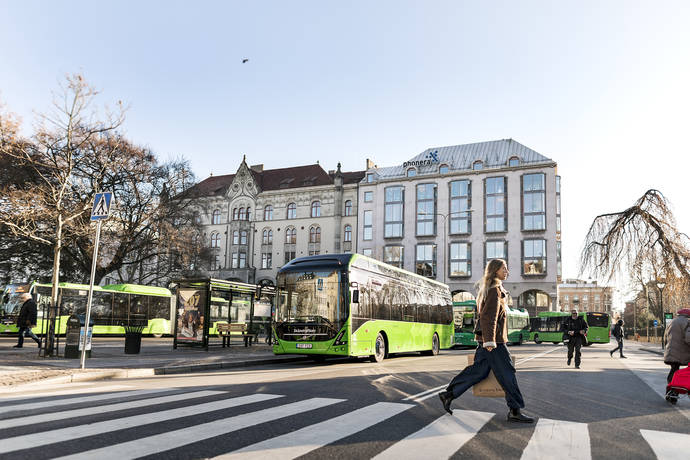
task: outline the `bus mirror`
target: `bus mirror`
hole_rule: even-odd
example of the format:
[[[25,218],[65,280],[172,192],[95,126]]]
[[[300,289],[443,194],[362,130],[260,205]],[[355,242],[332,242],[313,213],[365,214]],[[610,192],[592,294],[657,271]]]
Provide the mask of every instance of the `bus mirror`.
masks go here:
[[[356,289],[352,291],[352,298],[351,302],[354,303],[359,303],[359,290]]]

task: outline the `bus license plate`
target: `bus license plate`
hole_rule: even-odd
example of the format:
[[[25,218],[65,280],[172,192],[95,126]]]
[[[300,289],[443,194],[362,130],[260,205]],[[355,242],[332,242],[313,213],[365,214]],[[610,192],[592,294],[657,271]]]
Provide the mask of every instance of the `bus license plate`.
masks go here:
[[[313,344],[309,343],[298,343],[297,345],[296,343],[296,348],[301,349],[311,349]]]

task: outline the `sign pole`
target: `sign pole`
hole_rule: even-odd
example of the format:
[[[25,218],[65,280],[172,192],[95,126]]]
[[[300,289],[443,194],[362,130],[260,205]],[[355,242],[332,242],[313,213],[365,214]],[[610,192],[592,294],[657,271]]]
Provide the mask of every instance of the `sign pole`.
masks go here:
[[[83,371],[85,368],[85,361],[88,338],[93,292],[96,267],[102,221],[98,219],[97,224],[93,255],[92,259],[92,263],[87,304],[86,311],[85,326],[85,331],[83,338],[80,362],[80,366]]]

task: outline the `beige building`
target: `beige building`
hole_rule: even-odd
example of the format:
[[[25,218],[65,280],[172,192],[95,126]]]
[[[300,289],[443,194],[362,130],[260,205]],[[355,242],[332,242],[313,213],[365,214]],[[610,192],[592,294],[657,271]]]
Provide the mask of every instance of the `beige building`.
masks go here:
[[[255,283],[266,281],[274,283],[277,270],[292,258],[316,254],[354,252],[357,227],[357,184],[364,176],[364,172],[341,172],[339,163],[336,171],[325,172],[319,164],[268,170],[261,165],[248,166],[244,158],[235,174],[209,177],[195,186],[190,192],[198,209],[199,220],[204,227],[203,237],[212,252],[208,275],[215,278]]]
[[[372,162],[367,165],[366,174],[359,187],[358,228],[358,252],[448,284],[457,301],[476,293],[475,284],[480,278],[489,259],[505,258],[511,273],[504,284],[511,294],[513,306],[526,308],[532,316],[539,311],[555,310],[557,303],[557,284],[560,279],[560,181],[554,161],[511,139],[428,149],[412,158],[390,167],[377,167]]]
[[[599,285],[596,281],[587,281],[575,279],[568,279],[558,285],[558,302],[560,311],[568,311],[575,308],[582,312],[604,312],[612,314],[613,292],[613,288]]]

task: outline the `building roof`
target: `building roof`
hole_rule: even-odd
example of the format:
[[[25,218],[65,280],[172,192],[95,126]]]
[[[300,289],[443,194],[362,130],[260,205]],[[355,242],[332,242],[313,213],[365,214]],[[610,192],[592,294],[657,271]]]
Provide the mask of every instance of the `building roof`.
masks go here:
[[[495,167],[504,167],[508,165],[508,160],[512,157],[518,157],[521,164],[550,164],[554,161],[546,157],[512,139],[502,139],[493,141],[451,146],[429,148],[407,161],[397,166],[370,169],[366,172],[374,172],[379,179],[401,177],[405,177],[407,169],[411,166],[415,166],[419,174],[426,174],[437,173],[440,165],[447,165],[451,171],[464,170],[471,170],[474,162],[478,160],[483,162],[484,169]]]
[[[318,164],[258,171],[250,169],[253,178],[262,191],[299,188],[304,187],[330,185],[334,183],[335,174],[330,175]],[[226,194],[229,187],[232,184],[235,174],[217,176],[211,176],[203,180],[187,191],[188,197],[219,196]],[[358,183],[365,175],[364,170],[354,172],[343,172],[343,184]]]

